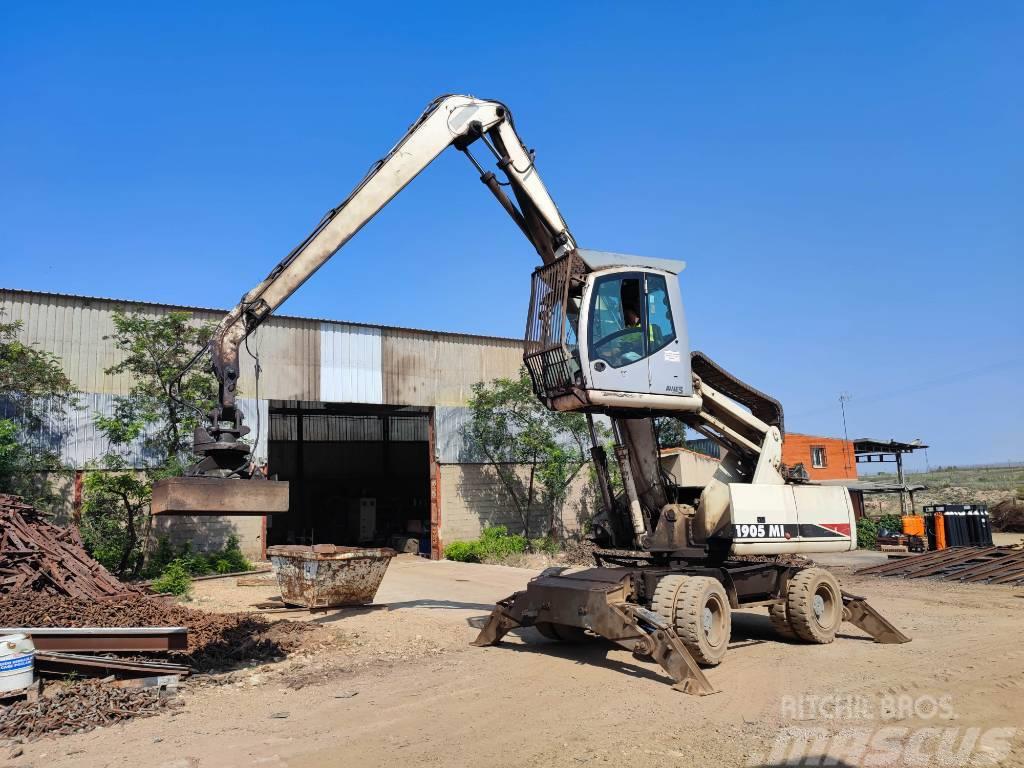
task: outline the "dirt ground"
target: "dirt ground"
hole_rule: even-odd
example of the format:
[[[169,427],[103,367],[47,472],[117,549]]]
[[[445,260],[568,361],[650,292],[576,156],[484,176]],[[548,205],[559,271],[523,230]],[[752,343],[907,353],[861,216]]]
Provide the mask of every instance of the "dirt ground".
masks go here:
[[[212,677],[192,677],[182,695],[186,704],[170,714],[78,735],[26,744],[6,765],[90,768],[105,766],[184,768],[215,766],[511,766],[650,765],[757,766],[778,763],[780,735],[795,727],[821,727],[827,738],[862,729],[939,727],[958,730],[1024,727],[1024,596],[1019,588],[853,577],[850,568],[878,559],[878,553],[849,553],[834,568],[846,589],[864,595],[914,640],[908,645],[877,645],[848,624],[832,645],[810,646],[776,640],[764,610],[736,614],[730,651],[722,665],[706,673],[720,693],[695,698],[674,691],[659,668],[597,639],[582,646],[558,645],[529,629],[510,636],[501,646],[483,649],[468,646],[476,633],[469,620],[487,614],[495,600],[523,587],[535,571],[501,566],[432,562],[405,555],[394,560],[376,599],[380,606],[318,614],[281,614],[319,624],[304,650],[283,660]],[[267,587],[237,587],[233,579],[197,583],[193,606],[213,611],[239,610],[276,595]],[[1009,732],[1003,743],[978,742],[972,754],[1000,758],[1013,745],[1002,765],[1022,765],[1020,735]]]

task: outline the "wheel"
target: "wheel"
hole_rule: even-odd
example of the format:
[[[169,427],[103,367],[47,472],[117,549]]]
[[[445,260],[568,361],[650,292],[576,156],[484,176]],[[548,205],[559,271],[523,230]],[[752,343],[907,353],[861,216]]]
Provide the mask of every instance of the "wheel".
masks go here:
[[[794,640],[798,638],[792,628],[786,615],[786,607],[784,603],[779,603],[769,607],[769,616],[774,630],[783,638],[789,640]]]
[[[683,575],[669,575],[661,578],[658,582],[653,596],[651,608],[674,627],[675,624],[675,599],[687,577]]]
[[[586,637],[586,633],[583,628],[546,622],[537,622],[534,626],[542,636],[548,639],[560,642],[569,643],[575,643],[583,641]]]
[[[731,633],[731,615],[729,603],[724,587],[715,579],[706,577],[671,575],[662,578],[657,585],[652,603],[653,610],[671,623],[682,642],[699,663],[708,666],[720,664],[726,652]]]
[[[826,644],[832,642],[842,621],[843,611],[841,589],[838,581],[830,572],[819,568],[807,568],[800,571],[791,578],[787,589],[786,612],[792,631],[801,639],[808,642]]]

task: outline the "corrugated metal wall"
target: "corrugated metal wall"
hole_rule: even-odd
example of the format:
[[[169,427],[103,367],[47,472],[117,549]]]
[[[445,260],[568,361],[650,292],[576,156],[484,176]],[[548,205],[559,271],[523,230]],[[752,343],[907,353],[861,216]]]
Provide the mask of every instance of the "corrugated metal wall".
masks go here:
[[[320,326],[320,401],[383,404],[381,362],[382,352],[381,329],[322,322]]]
[[[111,446],[95,426],[95,415],[112,416],[117,395],[105,393],[83,393],[79,398],[79,408],[53,408],[41,403],[42,423],[23,433],[34,443],[57,453],[68,467],[80,469],[108,452]],[[254,455],[259,463],[265,462],[267,455],[267,439],[270,427],[268,405],[266,400],[257,401],[249,398],[239,398],[239,404],[252,431],[249,436],[255,446]],[[132,466],[141,468],[151,465],[152,459],[144,447],[144,439],[140,437],[119,451]],[[13,411],[0,398],[0,418],[15,418]]]
[[[265,445],[269,422],[266,400],[287,400],[437,406],[436,433],[438,459],[445,463],[472,462],[474,451],[465,445],[464,427],[467,417],[464,406],[475,382],[516,375],[522,363],[522,343],[516,340],[359,325],[288,317],[272,317],[252,335],[242,353],[239,391],[249,426],[256,430],[254,355],[259,354],[262,369],[258,393],[262,418],[261,457],[266,455]],[[114,331],[112,315],[118,309],[154,317],[172,310],[189,311],[197,321],[218,322],[224,315],[221,311],[0,289],[0,305],[5,321],[17,320],[25,324],[20,338],[60,357],[73,383],[86,394],[85,408],[66,416],[69,432],[63,436],[51,433],[39,439],[58,440],[62,454],[76,467],[104,452],[92,422],[93,412],[110,413],[113,395],[126,395],[131,383],[126,375],[110,376],[103,372],[121,358],[109,337]]]
[[[386,427],[389,442],[427,442],[429,438],[428,415],[403,416],[349,415],[330,413],[303,413],[303,441],[308,442],[378,442],[384,440]],[[298,414],[271,413],[270,439],[274,441],[294,442],[298,440]]]
[[[269,319],[249,337],[247,345],[241,349],[239,390],[244,396],[256,397],[255,366],[253,356],[259,355],[261,368],[258,395],[262,399],[319,400],[321,384],[320,351],[321,347],[319,322],[305,319],[279,317]]]
[[[469,408],[461,406],[437,406],[435,410],[436,454],[437,461],[442,464],[471,463],[480,463],[485,460],[481,451],[475,447],[468,433],[468,429],[473,415]]]
[[[710,439],[704,438],[686,440],[686,448],[692,451],[709,456],[713,458],[721,458],[721,449],[719,445]]]
[[[383,401],[390,404],[450,406],[465,405],[471,393],[473,383],[501,377],[514,377],[522,365],[522,342],[518,341],[385,328],[382,333]]]
[[[0,289],[0,304],[5,322],[20,321],[23,325],[22,339],[58,356],[73,383],[84,392],[125,394],[131,385],[126,375],[110,376],[103,371],[120,360],[120,354],[111,340],[103,338],[115,332],[112,318],[115,307],[153,317],[168,310],[141,304],[16,291]],[[196,312],[198,320],[214,319],[209,313]]]

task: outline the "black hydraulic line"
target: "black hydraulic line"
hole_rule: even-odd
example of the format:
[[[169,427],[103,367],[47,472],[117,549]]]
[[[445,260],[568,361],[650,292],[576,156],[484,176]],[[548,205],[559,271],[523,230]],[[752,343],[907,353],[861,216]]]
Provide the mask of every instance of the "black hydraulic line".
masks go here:
[[[593,415],[589,412],[585,414],[591,439],[591,454],[598,477],[604,508],[609,520],[614,513],[613,495],[606,451],[597,438]]]
[[[490,190],[499,203],[514,221],[527,239],[533,243],[533,239],[528,229],[526,221],[522,214],[516,207],[501,188],[501,184],[493,172],[483,169],[467,148],[460,148],[479,173],[481,182]]]
[[[525,219],[521,213],[503,191],[497,178],[493,172],[488,171],[481,176],[481,180],[514,221],[525,236],[533,242]]]

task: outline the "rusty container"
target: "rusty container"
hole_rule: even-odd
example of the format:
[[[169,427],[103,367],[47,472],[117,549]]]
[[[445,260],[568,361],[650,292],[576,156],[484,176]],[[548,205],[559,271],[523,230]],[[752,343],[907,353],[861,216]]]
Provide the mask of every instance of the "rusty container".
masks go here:
[[[286,604],[314,608],[320,608],[363,605],[372,602],[395,551],[388,548],[361,548],[322,544],[313,546],[279,545],[266,548],[278,581],[283,600]]]

